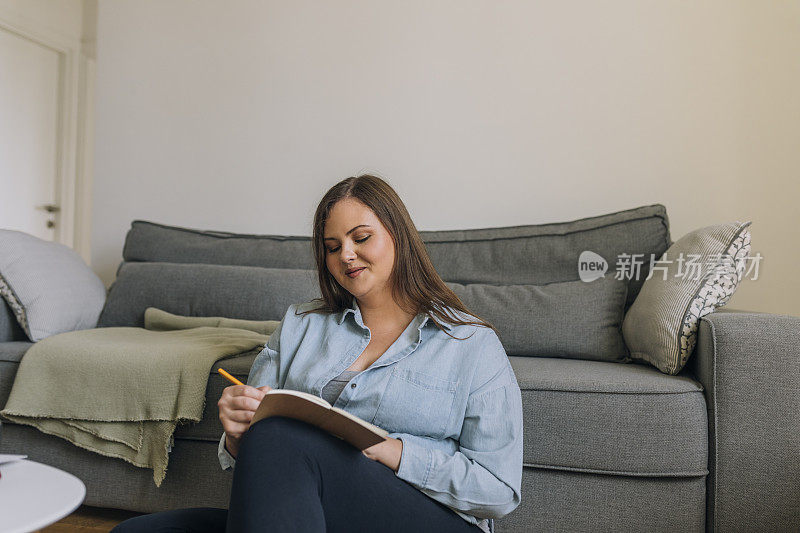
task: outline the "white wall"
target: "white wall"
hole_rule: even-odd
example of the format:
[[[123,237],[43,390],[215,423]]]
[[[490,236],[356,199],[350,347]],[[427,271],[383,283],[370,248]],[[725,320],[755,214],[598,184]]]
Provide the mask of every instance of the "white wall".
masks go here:
[[[753,248],[764,256],[758,280],[745,282],[728,306],[800,315],[800,278],[794,274],[800,259],[795,231],[800,219],[795,201],[800,195],[800,100],[800,3],[709,0],[704,2],[448,1],[275,1],[103,0],[98,11],[93,266],[107,284],[113,280],[127,229],[133,219],[225,231],[309,235],[313,211],[322,194],[340,179],[366,171],[378,172],[399,191],[420,230],[472,228],[563,221],[654,203],[666,204],[674,240],[696,227],[735,220],[752,220]]]

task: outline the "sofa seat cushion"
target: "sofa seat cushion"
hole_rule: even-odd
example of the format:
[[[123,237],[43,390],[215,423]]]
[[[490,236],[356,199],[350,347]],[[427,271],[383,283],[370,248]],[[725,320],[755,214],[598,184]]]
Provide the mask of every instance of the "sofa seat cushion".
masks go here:
[[[703,388],[686,369],[677,376],[667,375],[648,365],[637,363],[627,364],[554,358],[535,358],[510,356],[510,360],[522,393],[524,422],[524,466],[562,470],[641,476],[691,476],[707,474],[707,417]],[[218,401],[224,388],[231,384],[216,372],[221,367],[245,383],[256,355],[252,354],[220,360],[212,368],[207,387],[203,418],[200,423],[178,426],[174,438],[216,442],[224,431],[218,417]],[[10,392],[19,362],[32,343],[26,342],[0,343],[0,406],[4,406]]]
[[[524,442],[523,461],[526,466],[601,473],[632,475],[681,476],[703,475],[707,474],[707,418],[703,387],[686,371],[676,376],[669,376],[648,365],[640,363],[627,364],[554,358],[535,358],[510,356],[522,394],[524,418]],[[218,415],[217,403],[224,388],[231,384],[217,373],[220,366],[245,383],[256,355],[252,354],[223,360],[213,366],[207,389],[204,416],[200,423],[177,427],[175,438],[218,441],[223,431]]]
[[[687,370],[674,376],[664,374],[649,365],[638,363],[620,363],[552,358],[511,357],[511,362],[521,390],[523,405],[523,462],[525,466],[551,469],[638,476],[698,476],[707,474],[708,441],[706,404],[702,387]]]

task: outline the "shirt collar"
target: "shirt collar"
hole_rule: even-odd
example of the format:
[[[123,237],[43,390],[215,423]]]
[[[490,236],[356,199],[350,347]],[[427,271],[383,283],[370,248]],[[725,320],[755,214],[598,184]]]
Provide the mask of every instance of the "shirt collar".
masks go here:
[[[363,326],[363,321],[360,310],[355,297],[353,297],[351,304],[349,307],[340,312],[339,316],[337,319],[339,326],[343,323],[347,314],[352,313],[357,323]],[[414,320],[421,320],[418,329],[420,330],[429,322],[432,327],[437,327],[428,314],[420,313]],[[446,331],[452,331],[455,325],[445,322],[439,322]]]

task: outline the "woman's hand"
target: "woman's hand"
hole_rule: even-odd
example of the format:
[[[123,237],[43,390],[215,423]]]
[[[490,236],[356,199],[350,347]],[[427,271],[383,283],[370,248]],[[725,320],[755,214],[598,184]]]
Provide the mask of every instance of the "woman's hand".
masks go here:
[[[394,438],[387,437],[385,441],[381,442],[363,450],[362,453],[368,458],[379,462],[390,468],[396,472],[398,471],[402,454],[403,445],[402,440]]]
[[[230,453],[235,457],[238,452],[239,443],[243,435],[247,430],[252,419],[264,395],[272,389],[269,385],[256,388],[248,385],[233,385],[225,388],[218,403],[219,417],[226,435],[226,445]]]

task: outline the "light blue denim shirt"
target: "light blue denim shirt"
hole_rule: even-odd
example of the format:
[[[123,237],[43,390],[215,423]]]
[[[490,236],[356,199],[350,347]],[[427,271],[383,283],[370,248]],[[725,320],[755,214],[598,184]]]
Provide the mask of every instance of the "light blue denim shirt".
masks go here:
[[[487,519],[502,517],[515,509],[521,501],[522,447],[523,432],[521,392],[504,348],[494,330],[479,326],[441,324],[452,336],[467,340],[453,339],[438,328],[426,314],[420,312],[385,353],[368,368],[355,375],[333,405],[389,431],[389,436],[402,440],[403,446],[397,476],[453,510],[467,521],[486,530]],[[318,396],[328,382],[352,365],[368,345],[372,334],[363,321],[357,302],[354,297],[352,306],[342,312],[330,314],[310,313],[299,317],[294,312],[315,308],[315,303],[292,304],[252,366],[246,384],[304,391]],[[219,445],[219,460],[223,469],[230,470],[236,462],[224,447],[224,432]]]

